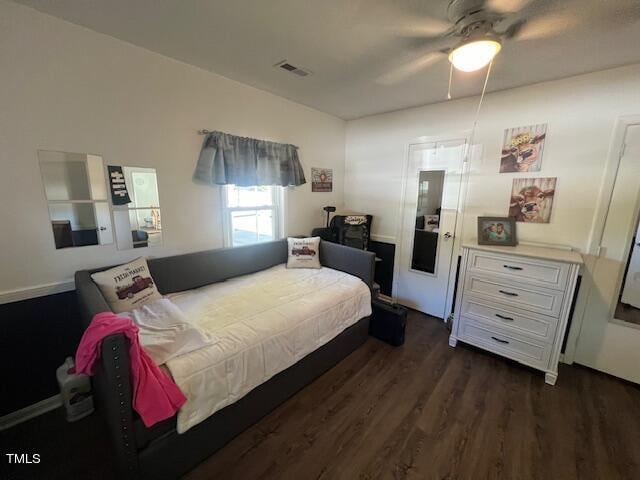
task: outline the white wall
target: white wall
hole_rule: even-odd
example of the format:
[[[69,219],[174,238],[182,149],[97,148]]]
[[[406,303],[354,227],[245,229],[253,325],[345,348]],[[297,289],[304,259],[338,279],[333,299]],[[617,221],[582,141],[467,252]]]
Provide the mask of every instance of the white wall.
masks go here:
[[[0,292],[66,280],[77,270],[127,260],[142,254],[157,256],[222,246],[218,189],[194,184],[191,179],[202,140],[195,131],[204,128],[298,145],[308,184],[289,191],[285,225],[289,233],[308,233],[313,226],[323,225],[322,205],[342,205],[345,123],[341,120],[281,98],[12,3],[0,0],[0,163],[0,211],[2,266],[0,270]],[[118,251],[114,245],[55,250],[37,158],[38,149],[102,154],[105,163],[156,168],[163,219],[164,247],[143,251]],[[311,166],[334,168],[334,193],[311,193],[310,170]]]
[[[490,94],[485,97],[475,142],[481,145],[483,154],[472,162],[464,225],[464,239],[474,238],[476,231],[476,217],[481,214],[506,216],[513,178],[530,176],[559,177],[550,224],[518,224],[518,236],[520,240],[570,245],[583,251],[587,246],[610,141],[616,118],[621,115],[640,113],[640,64]],[[399,228],[402,176],[406,145],[419,136],[438,136],[470,130],[479,98],[474,97],[359,119],[347,122],[345,197],[347,207],[374,215],[373,233],[393,241]],[[548,122],[548,127],[541,172],[530,174],[498,174],[504,128]]]
[[[469,240],[476,236],[476,219],[478,215],[493,215],[506,216],[513,178],[534,176],[558,178],[550,224],[516,224],[519,241],[539,242],[568,245],[584,253],[596,251],[593,244],[594,217],[613,133],[617,118],[623,115],[640,114],[640,64],[494,93],[486,96],[480,117],[470,169],[469,188],[463,221],[462,240]],[[345,206],[374,215],[373,234],[383,240],[395,242],[400,219],[402,174],[406,144],[421,136],[441,136],[470,130],[479,98],[475,97],[369,117],[348,122],[346,143]],[[547,122],[548,127],[541,172],[530,174],[499,174],[500,152],[504,129]],[[579,354],[581,344],[592,339],[580,340],[580,329],[592,280],[595,257],[586,253],[582,285],[567,346],[567,355],[571,358],[577,347],[576,361],[597,368],[602,368],[597,361]]]

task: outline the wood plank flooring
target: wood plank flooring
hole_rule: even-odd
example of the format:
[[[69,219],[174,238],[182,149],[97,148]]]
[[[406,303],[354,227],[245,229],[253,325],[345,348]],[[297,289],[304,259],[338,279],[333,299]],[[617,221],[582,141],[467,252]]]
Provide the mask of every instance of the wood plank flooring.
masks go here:
[[[626,305],[618,301],[615,312],[614,318],[627,322],[633,323],[640,326],[640,309],[634,307],[630,305]]]
[[[640,387],[582,367],[562,365],[556,387],[544,385],[543,374],[468,346],[448,347],[448,330],[437,320],[412,312],[409,318],[406,345],[395,348],[372,338],[361,348],[189,473],[187,480],[224,479],[530,479],[640,479]],[[5,444],[24,452],[39,452],[44,460],[38,465],[16,467],[0,478],[93,479],[114,477],[105,436],[95,415],[75,424],[64,423],[59,412],[53,412],[3,433]]]
[[[541,373],[467,346],[451,349],[447,344],[448,332],[438,320],[413,312],[409,318],[407,342],[403,347],[395,348],[373,339],[341,363],[187,475],[188,480],[225,479],[574,479],[640,479],[640,388],[578,366],[562,366],[557,386],[547,386]]]

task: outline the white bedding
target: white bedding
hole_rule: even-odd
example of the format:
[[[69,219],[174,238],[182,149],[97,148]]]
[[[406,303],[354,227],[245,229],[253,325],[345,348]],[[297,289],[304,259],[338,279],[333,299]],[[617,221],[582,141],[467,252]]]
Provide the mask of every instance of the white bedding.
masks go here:
[[[163,298],[150,301],[130,312],[126,312],[119,314],[131,318],[139,329],[138,335],[141,345],[157,365],[161,365],[176,357],[204,347],[212,342],[207,335],[198,328],[191,324],[179,308],[167,298]]]
[[[254,388],[328,342],[360,319],[371,314],[371,301],[369,288],[358,277],[324,267],[320,269],[286,269],[283,264],[267,270],[189,291],[170,295],[170,299],[182,310],[191,323],[203,330],[213,342],[208,346],[170,360],[167,365],[175,381],[187,397],[187,402],[178,412],[177,432],[183,433],[217,411],[241,398]]]

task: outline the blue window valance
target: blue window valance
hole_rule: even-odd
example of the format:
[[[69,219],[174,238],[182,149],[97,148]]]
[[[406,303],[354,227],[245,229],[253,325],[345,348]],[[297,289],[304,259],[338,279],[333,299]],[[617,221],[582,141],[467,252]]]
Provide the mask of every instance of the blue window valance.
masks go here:
[[[195,181],[202,182],[211,185],[265,186],[269,185],[292,186],[298,186],[306,183],[303,169],[298,157],[298,147],[290,144],[284,144],[249,138],[236,136],[216,131],[208,133],[203,143],[196,168],[193,177]]]

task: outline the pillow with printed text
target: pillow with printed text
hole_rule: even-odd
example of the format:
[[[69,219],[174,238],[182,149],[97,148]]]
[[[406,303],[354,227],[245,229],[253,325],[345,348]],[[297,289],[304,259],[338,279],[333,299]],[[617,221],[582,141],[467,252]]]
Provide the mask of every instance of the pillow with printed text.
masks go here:
[[[141,306],[149,301],[162,298],[162,296],[157,289],[150,273],[146,259],[139,258],[129,263],[103,271],[94,273],[90,276],[99,288],[113,312],[118,313],[129,311]]]
[[[287,268],[312,268],[317,269],[321,268],[319,255],[320,241],[320,237],[296,238],[288,237],[288,255]]]

